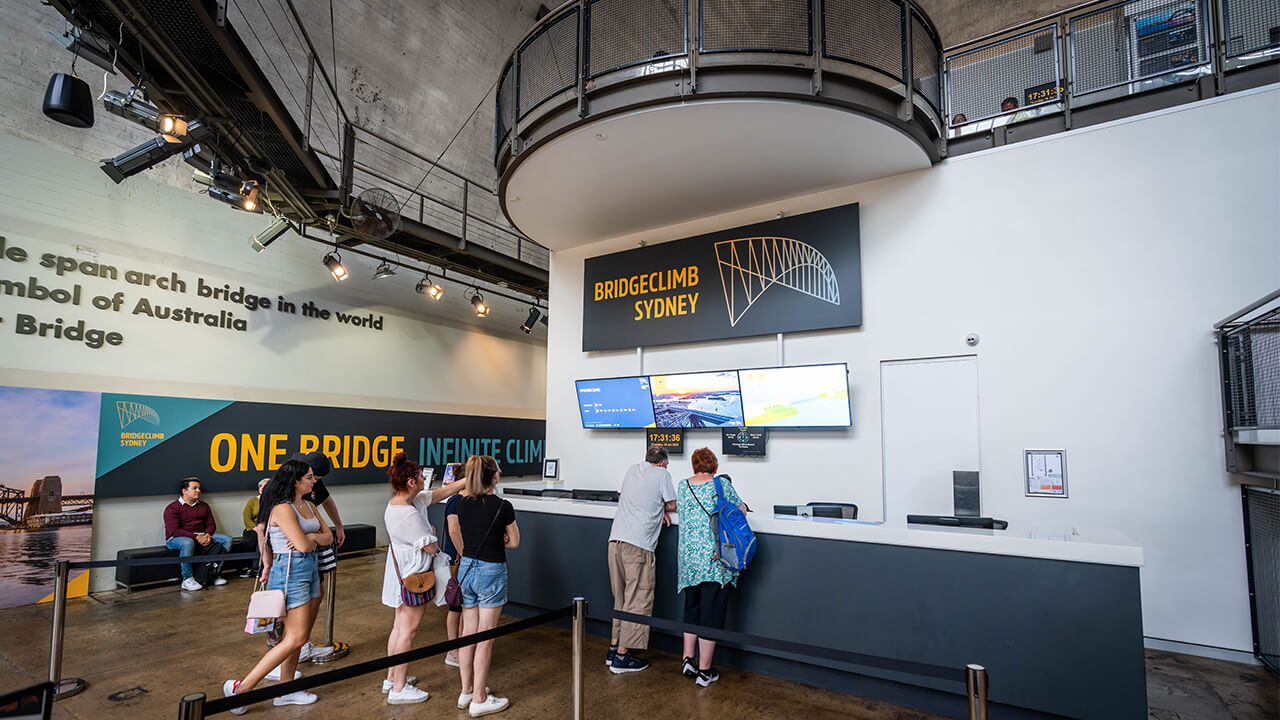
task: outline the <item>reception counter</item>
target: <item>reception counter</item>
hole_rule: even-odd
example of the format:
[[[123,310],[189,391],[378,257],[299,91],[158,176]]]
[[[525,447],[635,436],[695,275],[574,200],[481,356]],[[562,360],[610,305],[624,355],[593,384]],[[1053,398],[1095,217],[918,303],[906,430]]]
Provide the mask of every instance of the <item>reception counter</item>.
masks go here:
[[[1143,551],[1115,532],[1073,533],[1067,541],[1034,539],[997,531],[989,534],[894,528],[854,521],[824,522],[751,513],[748,517],[758,539],[758,552],[731,599],[726,629],[757,636],[957,669],[953,681],[801,657],[769,650],[719,648],[716,663],[955,717],[967,717],[962,668],[972,662],[988,668],[993,717],[1145,718],[1147,713],[1139,575]],[[509,553],[511,611],[561,607],[577,594],[587,598],[593,633],[607,634],[612,601],[606,555],[614,504],[509,495],[521,529],[522,545]],[[655,617],[682,621],[682,600],[675,587],[678,517],[672,527],[664,528],[658,548]],[[678,639],[654,632],[653,647],[679,653]]]

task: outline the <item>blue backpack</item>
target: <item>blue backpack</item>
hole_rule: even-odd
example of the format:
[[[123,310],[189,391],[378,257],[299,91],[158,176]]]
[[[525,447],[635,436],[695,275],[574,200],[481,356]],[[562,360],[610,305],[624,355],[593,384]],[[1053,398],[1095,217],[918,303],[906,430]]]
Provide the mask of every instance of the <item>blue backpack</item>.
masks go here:
[[[714,478],[716,493],[716,504],[713,512],[708,513],[711,532],[715,541],[713,559],[730,571],[742,571],[753,559],[756,548],[756,541],[745,514],[739,506],[728,501],[724,494],[720,475]],[[694,498],[704,512],[708,512],[694,494]]]

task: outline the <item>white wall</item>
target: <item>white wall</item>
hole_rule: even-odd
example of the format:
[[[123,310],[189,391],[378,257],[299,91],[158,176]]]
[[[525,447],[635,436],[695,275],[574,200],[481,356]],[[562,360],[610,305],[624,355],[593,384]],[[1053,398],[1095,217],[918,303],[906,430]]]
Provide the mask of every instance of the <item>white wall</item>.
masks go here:
[[[426,300],[411,289],[417,279],[405,272],[374,283],[372,263],[346,258],[353,277],[338,286],[319,262],[324,247],[289,234],[260,255],[249,250],[248,238],[267,224],[266,216],[244,214],[207,198],[139,176],[116,186],[89,161],[0,132],[0,235],[32,256],[25,264],[0,259],[0,279],[24,282],[33,276],[46,287],[83,286],[84,299],[80,308],[0,293],[0,385],[531,418],[544,416],[545,349],[537,337],[516,339],[479,331],[481,321],[461,315],[455,323],[436,306],[430,319],[423,313]],[[162,543],[161,510],[171,497],[101,501],[96,507],[94,557],[113,557],[117,548]],[[256,312],[196,295],[196,277],[221,287],[224,282],[265,296],[383,317],[383,331],[357,328],[273,310]],[[45,252],[131,269],[167,276],[174,271],[189,284],[185,294],[100,278],[56,273],[37,264]],[[19,313],[52,323],[55,317],[121,333],[123,344],[93,349],[76,342],[16,333]],[[213,313],[225,309],[250,322],[245,333],[130,314],[138,298]],[[345,521],[380,525],[387,489],[379,485],[333,489]],[[219,526],[238,535],[243,495],[209,495]],[[93,308],[89,298],[123,292],[127,300],[119,312]],[[523,306],[494,310],[498,313],[523,316]],[[93,587],[109,583],[104,572]]]
[[[555,253],[551,262],[554,323],[548,340],[548,456],[562,458],[561,472],[569,487],[617,488],[626,465],[642,458],[640,432],[581,430],[571,381],[577,378],[774,364],[778,354],[774,337],[645,349],[642,369],[634,352],[580,352],[583,258],[635,247],[639,241],[659,242],[852,202],[861,202],[864,324],[860,329],[808,333],[784,338],[786,363],[849,362],[855,427],[850,432],[773,433],[766,460],[724,460],[744,498],[756,508],[818,499],[854,501],[871,520],[882,517],[879,363],[891,359],[977,354],[979,370],[983,513],[1010,520],[1011,533],[1061,533],[1074,526],[1119,529],[1143,546],[1144,631],[1147,636],[1247,651],[1251,648],[1238,481],[1224,472],[1217,366],[1211,324],[1280,285],[1280,247],[1274,223],[1280,160],[1280,90],[1274,87],[946,161],[935,168]],[[1041,447],[1067,449],[1070,499],[1031,499],[1023,494],[1022,449]],[[718,434],[699,430],[686,436],[686,452],[705,444],[718,451]],[[687,455],[672,464],[676,475],[688,473]],[[982,336],[976,349],[963,343],[968,332]]]

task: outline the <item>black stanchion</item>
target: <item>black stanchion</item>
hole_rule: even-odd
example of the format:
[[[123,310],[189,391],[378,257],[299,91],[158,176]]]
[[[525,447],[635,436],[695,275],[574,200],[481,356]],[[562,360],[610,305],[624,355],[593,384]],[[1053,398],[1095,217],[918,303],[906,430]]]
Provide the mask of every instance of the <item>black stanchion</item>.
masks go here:
[[[76,695],[83,691],[87,684],[82,678],[61,678],[63,641],[65,629],[65,619],[69,577],[71,562],[60,559],[56,564],[55,591],[54,596],[50,656],[49,681],[54,685],[54,699],[59,700]]]
[[[206,697],[205,693],[195,693],[182,697],[178,720],[201,720],[205,717],[204,708]]]

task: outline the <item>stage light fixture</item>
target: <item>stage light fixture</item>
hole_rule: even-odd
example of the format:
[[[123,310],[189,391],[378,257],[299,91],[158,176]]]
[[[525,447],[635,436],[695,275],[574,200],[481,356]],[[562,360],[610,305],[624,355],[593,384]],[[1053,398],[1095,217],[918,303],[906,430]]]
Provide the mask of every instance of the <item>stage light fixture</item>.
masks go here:
[[[483,318],[489,315],[490,309],[485,303],[481,294],[477,289],[470,298],[470,301],[475,311],[476,316]]]
[[[155,130],[160,130],[160,121],[162,114],[156,106],[135,97],[141,88],[135,87],[126,94],[115,91],[109,91],[104,94],[103,99],[104,108],[110,113]]]
[[[533,327],[537,322],[541,314],[540,308],[535,307],[531,307],[527,319],[521,326],[521,330],[526,334],[531,334]]]
[[[341,282],[347,278],[349,274],[345,267],[341,264],[340,254],[336,251],[326,253],[322,261],[324,265],[331,273],[335,281]]]
[[[187,134],[188,124],[186,120],[177,115],[161,115],[157,124],[157,130],[162,134],[179,138],[183,137]]]
[[[117,184],[138,173],[142,172],[179,153],[210,134],[210,130],[198,120],[194,120],[189,123],[186,137],[182,139],[166,135],[160,135],[124,153],[102,161],[101,169]]]
[[[277,217],[273,221],[267,228],[251,237],[250,247],[259,253],[263,252],[267,246],[282,236],[290,227],[289,223],[285,218]]]
[[[444,292],[443,288],[437,283],[433,283],[429,273],[424,273],[423,279],[422,277],[415,286],[415,291],[419,294],[424,294],[436,302],[442,299]]]
[[[549,327],[548,318],[549,316],[545,313],[543,313],[542,318],[541,316],[540,322],[545,326]]]
[[[375,271],[373,278],[374,280],[383,279],[395,275],[395,271],[389,264],[386,259],[382,259],[381,263]]]
[[[250,180],[242,182],[239,194],[244,198],[241,205],[244,210],[248,212],[255,212],[258,208],[258,202],[259,190],[257,181]]]

